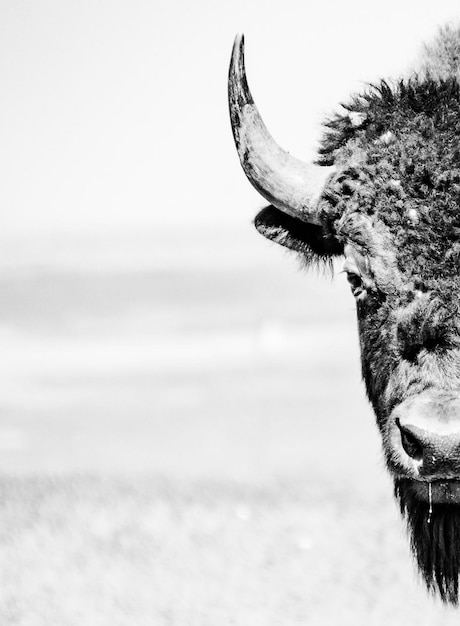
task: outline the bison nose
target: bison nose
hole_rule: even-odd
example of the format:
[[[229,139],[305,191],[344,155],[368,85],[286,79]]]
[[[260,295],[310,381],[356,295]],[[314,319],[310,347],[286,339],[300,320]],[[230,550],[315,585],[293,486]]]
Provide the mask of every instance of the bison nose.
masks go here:
[[[401,434],[401,443],[404,450],[410,457],[418,461],[422,460],[424,455],[424,451],[426,448],[426,440],[418,430],[418,429],[408,425],[403,426],[397,417],[396,422]]]
[[[460,475],[460,395],[435,394],[423,395],[401,404],[393,415],[394,425],[393,449],[400,458],[406,458],[409,464],[415,463],[419,474],[427,478],[436,476],[443,477],[456,476]]]

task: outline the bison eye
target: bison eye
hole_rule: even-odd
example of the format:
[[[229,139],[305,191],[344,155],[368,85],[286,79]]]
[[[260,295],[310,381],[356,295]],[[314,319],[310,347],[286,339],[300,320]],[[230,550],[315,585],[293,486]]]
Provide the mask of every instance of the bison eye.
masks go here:
[[[346,270],[347,275],[347,279],[351,287],[352,292],[355,298],[361,299],[365,296],[366,290],[362,278],[360,275],[352,271]]]

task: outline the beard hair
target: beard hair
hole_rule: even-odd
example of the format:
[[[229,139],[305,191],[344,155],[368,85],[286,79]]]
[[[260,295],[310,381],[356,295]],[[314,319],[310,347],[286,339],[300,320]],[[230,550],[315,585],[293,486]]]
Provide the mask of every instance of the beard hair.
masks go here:
[[[395,495],[399,503],[401,512],[406,521],[410,540],[411,548],[421,575],[429,591],[441,598],[444,603],[457,605],[459,601],[460,547],[460,505],[433,503],[430,517],[429,503],[419,499],[411,488],[410,481],[403,479],[395,479]]]

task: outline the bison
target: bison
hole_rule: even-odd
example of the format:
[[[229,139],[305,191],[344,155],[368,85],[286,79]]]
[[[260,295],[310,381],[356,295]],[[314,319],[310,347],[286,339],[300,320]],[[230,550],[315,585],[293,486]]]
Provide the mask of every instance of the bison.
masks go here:
[[[298,253],[304,265],[331,264],[333,257],[343,257],[345,271],[356,303],[363,378],[380,432],[386,464],[394,480],[394,491],[409,530],[412,550],[427,588],[447,603],[459,603],[460,545],[460,31],[449,27],[442,29],[434,46],[426,49],[426,62],[413,74],[395,82],[383,81],[368,87],[327,120],[316,162],[304,163],[279,147],[267,130],[252,97],[246,79],[243,36],[236,36],[229,72],[229,105],[234,138],[244,173],[257,190],[270,204],[255,217],[255,228],[267,238]]]

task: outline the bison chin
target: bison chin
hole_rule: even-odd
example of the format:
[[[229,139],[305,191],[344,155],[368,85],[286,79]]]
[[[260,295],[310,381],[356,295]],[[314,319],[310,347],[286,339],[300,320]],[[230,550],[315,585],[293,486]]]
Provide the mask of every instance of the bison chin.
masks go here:
[[[430,503],[419,498],[407,479],[395,479],[395,495],[399,503],[401,511],[406,520],[410,538],[411,548],[422,576],[429,591],[440,596],[443,602],[457,605],[459,601],[460,547],[460,504],[433,503],[430,510]]]

